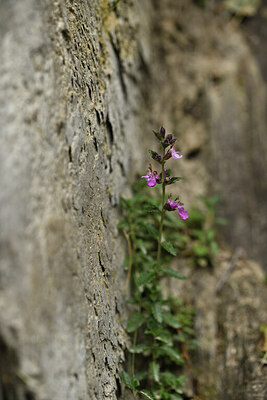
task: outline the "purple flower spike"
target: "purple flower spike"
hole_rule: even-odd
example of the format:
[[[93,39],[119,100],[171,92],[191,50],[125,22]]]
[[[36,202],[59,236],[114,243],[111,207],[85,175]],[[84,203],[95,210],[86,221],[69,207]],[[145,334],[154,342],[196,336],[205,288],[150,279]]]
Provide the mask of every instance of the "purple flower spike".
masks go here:
[[[178,214],[181,219],[186,220],[189,216],[188,212],[185,210],[184,209],[182,206],[178,206]]]
[[[183,155],[179,155],[179,152],[176,152],[174,148],[173,147],[170,149],[171,157],[175,158],[173,159],[178,159],[183,157]]]
[[[144,178],[145,178],[148,186],[150,187],[154,187],[157,183],[158,182],[160,181],[157,171],[153,171],[152,173],[152,169],[150,165],[146,175],[141,177]]]

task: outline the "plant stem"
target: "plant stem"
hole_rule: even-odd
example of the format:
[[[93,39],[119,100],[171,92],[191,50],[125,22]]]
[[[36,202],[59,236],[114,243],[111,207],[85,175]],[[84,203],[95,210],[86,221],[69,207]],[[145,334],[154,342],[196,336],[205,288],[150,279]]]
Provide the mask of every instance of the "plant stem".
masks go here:
[[[133,351],[132,357],[131,370],[133,376],[135,372],[135,354]],[[137,329],[134,333],[133,344],[134,347],[136,345],[137,337]]]
[[[130,282],[131,276],[132,268],[133,252],[130,238],[128,234],[124,229],[123,232],[127,241],[128,246],[129,256],[128,271],[127,278],[124,289],[125,289],[125,293],[127,290]]]
[[[161,246],[162,232],[164,216],[165,212],[164,208],[165,200],[165,173],[164,169],[165,163],[164,158],[165,154],[165,150],[163,147],[162,156],[162,206],[160,223],[159,228],[158,248],[157,255],[157,263],[158,265],[160,261],[161,251]]]

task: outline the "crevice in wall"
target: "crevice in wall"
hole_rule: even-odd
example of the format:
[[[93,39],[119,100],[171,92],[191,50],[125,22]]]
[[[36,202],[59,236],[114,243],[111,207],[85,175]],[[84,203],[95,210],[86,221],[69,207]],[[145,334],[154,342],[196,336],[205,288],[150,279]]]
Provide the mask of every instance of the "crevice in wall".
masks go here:
[[[36,398],[34,394],[20,376],[19,372],[19,362],[18,357],[15,350],[8,346],[0,335],[0,400],[35,400]]]

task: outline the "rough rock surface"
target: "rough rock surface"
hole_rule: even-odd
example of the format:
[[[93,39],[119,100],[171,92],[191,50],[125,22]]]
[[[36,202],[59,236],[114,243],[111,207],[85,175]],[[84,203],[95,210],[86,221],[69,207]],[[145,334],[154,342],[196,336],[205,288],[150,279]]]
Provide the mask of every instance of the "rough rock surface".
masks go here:
[[[215,400],[255,400],[265,400],[267,395],[267,382],[266,365],[262,364],[262,340],[260,328],[267,322],[267,301],[266,284],[264,284],[264,275],[259,265],[252,261],[248,261],[241,252],[231,253],[228,248],[220,251],[216,259],[214,269],[189,267],[188,260],[180,260],[173,264],[176,269],[188,277],[186,281],[179,281],[172,279],[165,282],[166,290],[176,296],[182,297],[186,303],[193,305],[196,312],[195,317],[195,329],[200,345],[194,353],[187,371],[187,395],[191,398],[198,395],[200,399]]]
[[[0,78],[0,118],[1,122],[0,155],[1,187],[0,192],[1,256],[0,279],[0,398],[8,399],[115,399],[120,391],[118,368],[123,359],[125,336],[122,326],[123,310],[123,248],[116,228],[119,196],[128,174],[139,121],[135,117],[142,102],[138,97],[141,57],[145,57],[145,49],[140,48],[137,34],[138,4],[128,1],[115,10],[113,1],[63,1],[36,2],[32,0],[0,2],[1,55]]]

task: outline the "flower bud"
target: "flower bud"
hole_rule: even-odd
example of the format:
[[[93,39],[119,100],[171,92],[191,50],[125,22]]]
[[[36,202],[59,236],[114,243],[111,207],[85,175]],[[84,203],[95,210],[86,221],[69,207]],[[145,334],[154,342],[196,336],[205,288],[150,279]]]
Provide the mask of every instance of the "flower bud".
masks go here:
[[[165,137],[165,133],[166,131],[164,127],[161,127],[160,130],[160,134],[163,139]]]
[[[164,147],[166,147],[170,145],[173,145],[177,139],[172,135],[174,134],[168,134],[165,139],[163,145],[164,143]]]

